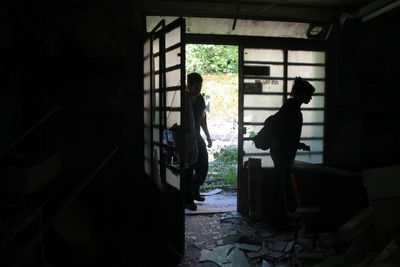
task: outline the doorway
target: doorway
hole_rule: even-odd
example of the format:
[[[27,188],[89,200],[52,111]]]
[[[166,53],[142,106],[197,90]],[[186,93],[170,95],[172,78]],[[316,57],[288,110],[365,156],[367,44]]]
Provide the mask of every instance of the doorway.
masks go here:
[[[202,75],[203,79],[203,85],[201,93],[205,99],[206,107],[206,115],[208,128],[212,141],[212,146],[207,149],[209,161],[209,166],[207,178],[201,188],[202,194],[208,199],[203,203],[197,203],[198,209],[196,212],[186,211],[186,213],[205,213],[237,211],[237,183],[238,149],[238,108],[239,86],[239,49],[237,45],[192,44],[186,44],[186,73],[196,72]],[[199,131],[207,144],[207,139],[203,130]]]
[[[225,142],[236,144],[236,160],[233,184],[237,184],[238,194],[236,208],[241,214],[248,215],[248,195],[245,163],[249,157],[257,157],[262,159],[262,167],[271,169],[268,153],[256,150],[251,139],[262,125],[269,112],[276,111],[288,97],[288,90],[295,77],[299,75],[311,81],[316,88],[313,104],[304,109],[304,123],[301,139],[310,142],[313,153],[301,154],[296,159],[318,163],[323,161],[325,102],[325,69],[326,59],[325,46],[309,40],[301,40],[302,36],[291,36],[299,40],[287,39],[287,22],[277,25],[273,23],[268,27],[275,29],[280,26],[286,30],[273,32],[283,32],[285,36],[266,37],[264,33],[261,37],[247,36],[243,33],[238,36],[211,36],[209,32],[202,32],[206,27],[196,29],[190,26],[202,24],[186,24],[186,19],[181,18],[168,24],[163,20],[153,27],[144,46],[144,73],[145,169],[146,174],[159,187],[166,220],[163,224],[166,234],[165,239],[173,252],[181,257],[187,248],[189,235],[184,234],[190,232],[188,220],[185,221],[184,196],[185,188],[182,164],[169,159],[170,151],[175,152],[182,158],[180,149],[170,144],[167,132],[174,124],[185,127],[184,105],[185,77],[188,72],[199,71],[200,67],[190,67],[190,63],[186,60],[186,42],[200,43],[214,39],[216,43],[233,44],[236,50],[237,62],[236,78],[238,103],[229,105],[237,110],[237,114],[232,121],[232,128],[225,129],[222,136],[215,136],[214,150],[218,141]],[[212,81],[219,76],[214,73],[205,73],[204,92],[208,91],[207,79]],[[208,113],[213,112],[212,98],[208,99]],[[224,160],[229,158],[229,153],[223,150],[220,154]],[[221,60],[226,65],[231,67],[233,61]],[[208,55],[205,59],[216,59],[217,55]],[[223,136],[231,131],[237,135],[228,135],[228,139]],[[211,127],[212,121],[217,115],[209,115]],[[210,155],[210,163],[218,156]],[[209,90],[215,89],[212,82]],[[216,128],[213,134],[221,132]],[[222,84],[215,88],[225,88]],[[209,232],[209,236],[214,236],[214,232]],[[215,224],[215,228],[219,229],[220,225]],[[298,24],[303,27],[303,32],[308,28]],[[224,218],[216,218],[216,222]],[[223,104],[227,98],[225,94]],[[202,230],[200,235],[205,236]],[[260,27],[265,31],[266,27]],[[220,212],[217,216],[223,216]],[[222,169],[217,167],[218,172]]]

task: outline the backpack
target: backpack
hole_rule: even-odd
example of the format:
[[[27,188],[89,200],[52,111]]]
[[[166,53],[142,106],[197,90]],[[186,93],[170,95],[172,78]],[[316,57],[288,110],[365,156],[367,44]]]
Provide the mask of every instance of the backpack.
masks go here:
[[[276,117],[275,115],[271,115],[264,121],[264,125],[258,133],[254,136],[253,141],[255,145],[256,148],[264,150],[267,150],[271,148],[272,141],[274,136],[274,132]]]

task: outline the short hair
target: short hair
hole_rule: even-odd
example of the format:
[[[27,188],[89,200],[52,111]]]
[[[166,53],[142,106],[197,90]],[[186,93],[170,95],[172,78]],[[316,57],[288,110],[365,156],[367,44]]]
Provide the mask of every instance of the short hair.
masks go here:
[[[292,88],[290,95],[294,97],[299,96],[306,94],[312,95],[315,91],[315,89],[313,85],[300,77],[296,77],[293,83]]]
[[[196,84],[201,83],[203,82],[203,78],[202,77],[199,73],[193,72],[187,75],[187,86]]]

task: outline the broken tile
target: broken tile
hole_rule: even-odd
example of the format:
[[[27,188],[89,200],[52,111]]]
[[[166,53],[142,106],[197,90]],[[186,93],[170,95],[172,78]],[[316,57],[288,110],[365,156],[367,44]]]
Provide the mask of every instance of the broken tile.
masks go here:
[[[286,246],[285,251],[285,253],[289,253],[293,248],[295,244],[295,243],[294,239],[293,241],[289,241]]]
[[[245,267],[249,267],[248,260],[244,252],[241,250],[237,248],[234,248],[229,254],[227,258],[232,264],[232,266]]]
[[[215,248],[216,246],[213,244],[207,245],[209,244],[205,245],[205,248],[209,250],[211,250]]]
[[[238,228],[237,231],[241,233],[249,236],[254,234],[258,231],[256,229],[246,228]]]
[[[274,243],[272,250],[275,251],[277,251],[281,252],[285,251],[286,247],[288,243],[284,241],[278,240],[277,239]]]
[[[212,252],[213,251],[204,249],[199,253],[201,253],[200,257],[198,261],[199,262],[205,262],[210,260],[211,259],[210,254],[211,256]]]
[[[247,253],[247,256],[251,259],[260,257],[265,256],[271,253],[271,251],[267,249],[264,248],[259,251],[257,252],[251,252]]]
[[[244,243],[237,243],[236,242],[235,247],[242,250],[249,251],[258,252],[261,248],[261,246],[260,245],[256,245]]]
[[[215,263],[219,265],[221,265],[225,263],[228,263],[227,256],[229,252],[234,246],[231,244],[217,247],[210,251],[211,250],[202,250],[201,252],[201,256],[198,262],[205,262],[210,261]]]

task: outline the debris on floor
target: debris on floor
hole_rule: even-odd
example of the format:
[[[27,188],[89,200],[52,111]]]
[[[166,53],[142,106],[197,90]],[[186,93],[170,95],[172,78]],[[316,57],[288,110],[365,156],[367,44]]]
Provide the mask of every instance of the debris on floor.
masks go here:
[[[221,266],[222,264],[229,263],[228,259],[228,255],[233,247],[235,246],[231,245],[223,245],[225,246],[220,246],[215,248],[212,250],[202,250],[201,253],[200,259],[197,261],[202,262],[211,261]]]
[[[259,266],[291,267],[298,266],[329,267],[341,267],[354,265],[355,266],[399,266],[400,250],[396,241],[392,241],[379,256],[371,254],[368,259],[361,256],[364,249],[362,245],[368,243],[370,236],[369,231],[362,231],[353,235],[356,239],[350,240],[342,237],[343,232],[311,234],[300,231],[297,241],[293,232],[283,233],[274,232],[266,223],[252,221],[236,212],[230,212],[221,214],[191,216],[187,216],[186,247],[186,257],[180,266],[184,267],[189,266],[221,266],[225,267],[246,266],[252,267]],[[384,265],[390,262],[397,262],[393,265]],[[346,231],[350,231],[352,227],[346,227]],[[351,218],[352,222],[358,221]]]
[[[222,189],[216,188],[218,189],[214,189],[210,191],[206,192],[201,192],[201,196],[209,196],[217,194],[222,192]]]
[[[335,230],[330,232],[319,231],[306,227],[306,222],[301,222],[297,231],[278,233],[265,222],[253,220],[236,212],[230,212],[186,217],[186,257],[180,267],[192,266],[201,267],[211,266],[236,267],[253,267],[257,266],[268,267],[306,267],[344,267],[348,266],[367,267],[383,267],[400,266],[400,196],[398,181],[400,166],[395,167],[369,171],[364,173],[365,183],[367,188],[369,204],[351,217]],[[377,188],[375,184],[382,179],[383,173],[390,182]]]

